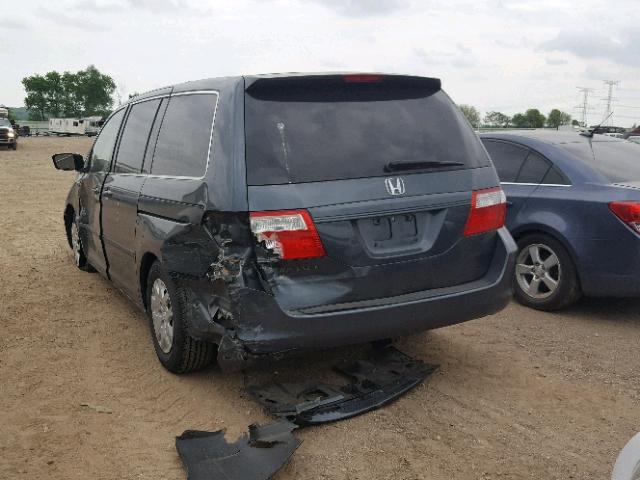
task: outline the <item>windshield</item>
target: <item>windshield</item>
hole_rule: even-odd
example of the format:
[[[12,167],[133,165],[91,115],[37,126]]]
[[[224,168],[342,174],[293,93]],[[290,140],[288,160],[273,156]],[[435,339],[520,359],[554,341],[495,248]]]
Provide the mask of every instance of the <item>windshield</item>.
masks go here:
[[[10,127],[11,125],[10,121],[9,120],[4,118],[0,118],[0,127]]]
[[[618,141],[594,141],[592,142],[593,152],[590,147],[588,141],[559,145],[564,149],[576,155],[594,168],[612,183],[631,182],[640,181],[640,145],[635,143],[622,140]]]
[[[246,151],[248,184],[253,185],[296,183],[390,175],[389,170],[407,168],[406,173],[420,170],[439,171],[484,166],[490,163],[477,137],[465,119],[438,85],[395,83],[385,77],[383,82],[371,84],[336,82],[328,86],[317,81],[314,86],[295,78],[286,88],[248,89],[245,103]]]

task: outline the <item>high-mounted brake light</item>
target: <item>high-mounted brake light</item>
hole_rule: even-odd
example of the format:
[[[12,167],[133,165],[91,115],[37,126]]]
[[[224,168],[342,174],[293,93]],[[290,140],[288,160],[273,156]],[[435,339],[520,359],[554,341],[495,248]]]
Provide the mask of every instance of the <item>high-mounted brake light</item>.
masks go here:
[[[465,236],[474,235],[500,229],[504,224],[506,213],[506,197],[503,190],[499,187],[495,188],[479,190],[472,193],[472,198],[470,211],[464,231]]]
[[[621,202],[610,202],[609,205],[610,210],[621,220],[626,223],[629,227],[637,233],[640,233],[640,202],[623,201]]]
[[[371,74],[351,74],[343,76],[343,80],[347,83],[378,83],[383,81],[383,75]]]
[[[250,212],[250,219],[251,230],[259,242],[264,242],[265,247],[277,254],[284,260],[299,259],[321,257],[326,255],[325,251],[314,223],[309,213],[305,210],[289,210],[283,211]]]

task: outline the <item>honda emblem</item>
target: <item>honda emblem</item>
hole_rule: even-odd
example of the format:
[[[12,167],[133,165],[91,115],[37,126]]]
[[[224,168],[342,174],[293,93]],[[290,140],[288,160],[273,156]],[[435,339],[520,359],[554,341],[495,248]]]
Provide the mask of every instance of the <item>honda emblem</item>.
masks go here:
[[[405,193],[405,184],[402,178],[398,177],[391,177],[385,179],[385,186],[388,193],[393,196],[402,195]]]

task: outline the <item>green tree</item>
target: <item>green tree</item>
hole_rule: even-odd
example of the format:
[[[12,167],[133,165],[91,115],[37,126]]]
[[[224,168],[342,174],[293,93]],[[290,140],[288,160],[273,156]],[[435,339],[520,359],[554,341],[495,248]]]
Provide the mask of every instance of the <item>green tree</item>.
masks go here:
[[[560,126],[569,124],[571,121],[571,116],[565,112],[563,112],[558,109],[553,109],[549,114],[547,118],[547,126],[557,129]]]
[[[530,128],[540,128],[544,127],[546,119],[544,115],[537,109],[528,109],[524,115],[526,117],[528,126]]]
[[[64,94],[62,104],[62,109],[64,117],[78,117],[82,115],[83,108],[81,99],[79,93],[79,79],[77,74],[69,72],[64,72],[61,77]]]
[[[58,72],[52,71],[47,73],[44,77],[47,82],[48,88],[47,95],[47,111],[52,115],[57,116],[61,115],[63,102],[65,94],[61,76]]]
[[[110,110],[113,104],[112,96],[116,88],[115,82],[111,76],[101,73],[95,66],[91,65],[85,69],[75,73],[69,72],[59,73],[54,70],[43,75],[35,75],[24,78],[22,82],[26,92],[25,103],[28,109],[36,111],[39,115],[39,119],[44,120],[48,113],[54,115],[63,115],[67,117],[102,115]]]
[[[458,106],[462,112],[465,116],[471,125],[475,128],[479,127],[480,121],[480,112],[474,107],[470,105],[462,104]]]
[[[487,113],[484,118],[484,124],[488,126],[495,127],[508,127],[510,122],[510,117],[500,112],[493,111]]]
[[[116,84],[112,77],[101,73],[95,66],[91,65],[84,70],[77,72],[78,82],[77,87],[77,91],[82,107],[82,112],[84,116],[88,116],[102,114],[113,106],[113,100],[112,96],[116,89]]]
[[[22,83],[26,93],[26,96],[24,100],[25,105],[28,109],[37,113],[37,120],[44,120],[48,106],[48,100],[49,84],[45,77],[38,74],[23,78]]]
[[[511,119],[511,123],[514,127],[519,128],[524,128],[528,127],[528,121],[526,117],[522,114],[520,113],[516,113]]]

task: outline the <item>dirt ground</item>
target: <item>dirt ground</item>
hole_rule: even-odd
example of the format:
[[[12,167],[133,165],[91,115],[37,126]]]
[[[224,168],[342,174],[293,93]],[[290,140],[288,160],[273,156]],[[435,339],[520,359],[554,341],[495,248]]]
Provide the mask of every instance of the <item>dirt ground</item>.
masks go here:
[[[62,206],[74,174],[53,170],[50,153],[68,151],[86,153],[91,141],[81,138],[24,138],[17,152],[0,149],[0,479],[186,479],[173,439],[185,429],[227,430],[228,439],[233,440],[251,423],[269,420],[244,391],[245,385],[275,378],[314,378],[336,360],[358,353],[358,349],[341,349],[269,365],[245,374],[223,374],[215,367],[197,374],[176,376],[165,371],[155,359],[146,318],[101,276],[76,270],[62,230]],[[399,340],[398,348],[420,359],[441,365],[441,370],[425,384],[381,410],[335,424],[299,431],[303,444],[276,479],[330,479],[607,479],[619,450],[640,428],[639,318],[640,300],[589,300],[562,314],[545,314],[513,305],[491,317]]]

